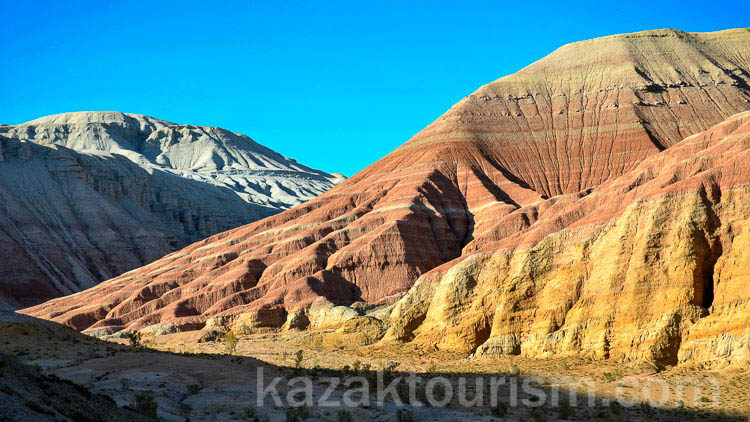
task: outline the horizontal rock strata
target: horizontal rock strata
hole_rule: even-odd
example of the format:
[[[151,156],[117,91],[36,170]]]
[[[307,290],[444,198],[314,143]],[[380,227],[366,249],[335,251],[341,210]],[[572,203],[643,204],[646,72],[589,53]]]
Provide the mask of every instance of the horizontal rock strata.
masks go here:
[[[747,114],[737,114],[750,108],[750,30],[742,29],[702,34],[663,30],[613,36],[568,45],[517,73],[488,84],[459,103],[400,148],[315,200],[270,218],[210,238],[73,297],[57,300],[24,311],[94,333],[141,329],[158,324],[233,328],[245,331],[279,329],[334,329],[334,337],[360,343],[406,341],[469,353],[541,355],[564,354],[671,362],[746,361],[746,294],[735,286],[747,275],[740,251],[747,218]],[[330,327],[320,320],[342,321]]]

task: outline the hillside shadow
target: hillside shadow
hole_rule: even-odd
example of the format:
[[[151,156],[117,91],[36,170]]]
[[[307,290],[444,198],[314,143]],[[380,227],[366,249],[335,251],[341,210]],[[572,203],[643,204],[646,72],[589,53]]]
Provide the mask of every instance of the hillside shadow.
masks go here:
[[[289,380],[307,378],[314,387],[310,411],[325,414],[332,411],[331,407],[318,405],[335,378],[338,382],[332,397],[364,397],[355,390],[367,383],[370,401],[354,407],[341,406],[334,408],[355,414],[374,412],[396,416],[397,410],[418,420],[446,417],[472,420],[481,416],[488,420],[595,420],[612,421],[649,420],[692,421],[718,420],[725,421],[747,421],[746,416],[721,412],[721,396],[709,405],[701,400],[705,397],[715,398],[707,391],[685,397],[685,407],[679,408],[658,405],[643,399],[636,385],[628,389],[639,399],[634,402],[632,394],[625,394],[621,402],[597,389],[590,391],[585,383],[579,383],[575,399],[571,398],[569,383],[529,376],[521,373],[492,372],[466,373],[430,371],[413,374],[397,370],[398,362],[383,364],[383,368],[369,368],[356,361],[338,369],[314,367],[307,369],[300,353],[299,365],[277,365],[255,357],[218,353],[180,353],[114,343],[86,336],[58,324],[4,311],[0,316],[0,333],[5,341],[0,344],[0,354],[16,356],[8,359],[43,365],[51,359],[70,360],[70,366],[49,367],[44,372],[50,376],[84,375],[100,381],[114,377],[120,381],[129,374],[138,373],[143,381],[136,387],[122,391],[97,386],[97,393],[90,393],[93,383],[73,385],[80,392],[73,400],[83,400],[82,408],[92,405],[87,397],[100,402],[103,394],[112,394],[121,408],[130,406],[122,399],[149,388],[161,387],[161,392],[152,394],[159,399],[159,409],[173,416],[177,415],[194,394],[202,390],[207,397],[232,394],[232,388],[222,392],[222,382],[238,382],[246,391],[240,404],[248,408],[255,406],[257,372],[261,367],[267,374],[266,388],[277,375],[283,378],[279,385],[282,398],[294,387]],[[269,400],[255,410],[263,414],[284,415],[300,405],[284,401],[281,408]],[[192,384],[190,370],[197,370],[210,380],[205,386],[202,381]],[[377,399],[378,384],[392,389],[381,401]],[[179,379],[166,384],[164,376],[170,371]],[[410,390],[411,376],[422,378]],[[29,388],[37,388],[35,379],[28,378]],[[0,370],[0,383],[6,382],[6,373]],[[462,384],[465,388],[464,402],[459,397]],[[292,345],[287,345],[289,355],[293,357]],[[216,348],[225,348],[225,343],[218,343]],[[491,399],[494,387],[496,400]],[[444,400],[449,391],[451,400]],[[474,401],[482,396],[481,404]]]

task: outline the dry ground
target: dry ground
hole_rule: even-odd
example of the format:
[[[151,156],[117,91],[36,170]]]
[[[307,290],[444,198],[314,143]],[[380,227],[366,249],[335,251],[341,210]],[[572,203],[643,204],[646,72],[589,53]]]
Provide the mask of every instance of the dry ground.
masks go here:
[[[660,368],[650,364],[619,364],[615,362],[577,359],[533,360],[520,358],[478,359],[438,352],[425,352],[410,346],[324,347],[311,340],[304,333],[266,334],[240,337],[234,355],[227,354],[227,346],[221,341],[198,343],[199,332],[171,334],[143,340],[147,347],[131,348],[124,339],[108,342],[87,337],[52,323],[6,313],[0,316],[0,352],[29,364],[37,365],[46,373],[70,380],[91,391],[111,397],[121,407],[131,405],[136,394],[142,392],[152,395],[158,404],[159,416],[164,420],[287,420],[291,406],[284,399],[291,388],[285,381],[295,376],[308,376],[313,384],[316,401],[328,390],[329,381],[325,377],[363,377],[376,386],[377,371],[384,369],[385,383],[413,372],[424,378],[441,376],[450,382],[452,390],[457,391],[460,378],[465,376],[469,399],[474,397],[479,384],[484,392],[485,404],[464,406],[455,397],[444,407],[418,407],[396,404],[390,396],[382,406],[374,403],[346,409],[347,413],[339,415],[340,407],[312,407],[307,410],[307,420],[346,420],[347,415],[356,421],[396,421],[398,410],[408,410],[400,420],[432,421],[515,420],[747,420],[750,413],[750,372],[746,369],[707,370],[680,367]],[[268,397],[265,406],[257,406],[258,368],[263,368],[266,387],[276,375],[285,378],[278,386],[283,403],[276,407]],[[575,379],[591,379],[595,387],[595,405],[591,408],[582,397],[574,403],[566,399]],[[710,386],[706,380],[715,379],[718,384],[718,395],[706,388],[696,395],[689,387],[679,399],[676,393],[681,377],[690,377]],[[524,406],[521,400],[530,397],[520,388],[526,379],[546,395],[542,407]],[[497,387],[498,406],[489,404],[492,377],[505,377],[506,383]],[[659,379],[666,384],[652,383],[652,404],[646,404],[642,385]],[[629,401],[637,396],[639,405],[628,407],[614,405],[618,394]],[[519,406],[511,405],[511,383],[519,386]],[[658,404],[660,385],[669,385],[668,399]],[[346,390],[338,387],[331,395],[331,400],[341,402]],[[426,401],[425,389],[416,389],[416,399]],[[559,403],[553,406],[548,399],[559,390]],[[295,369],[298,350],[302,350],[299,369]],[[408,401],[408,395],[399,386],[398,395]],[[438,388],[436,396],[441,399],[445,389]],[[589,384],[579,384],[579,390],[585,391]],[[561,411],[562,401],[571,404]]]

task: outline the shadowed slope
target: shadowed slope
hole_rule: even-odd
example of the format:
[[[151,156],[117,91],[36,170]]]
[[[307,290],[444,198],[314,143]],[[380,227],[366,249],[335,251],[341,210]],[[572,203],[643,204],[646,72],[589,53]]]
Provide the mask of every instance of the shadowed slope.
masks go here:
[[[583,355],[604,358],[655,360],[666,364],[683,363],[742,365],[750,361],[750,298],[746,284],[750,276],[748,261],[750,198],[750,111],[733,116],[708,131],[688,138],[638,165],[635,169],[588,192],[558,197],[520,209],[493,224],[475,235],[475,240],[465,248],[463,256],[426,274],[396,306],[388,318],[386,340],[415,341],[425,346],[490,355],[523,355],[533,357]],[[506,227],[522,227],[510,232]]]

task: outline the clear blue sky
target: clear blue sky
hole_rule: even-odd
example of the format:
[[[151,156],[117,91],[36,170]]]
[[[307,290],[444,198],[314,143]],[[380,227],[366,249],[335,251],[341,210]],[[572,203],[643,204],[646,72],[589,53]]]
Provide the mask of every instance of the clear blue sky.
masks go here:
[[[218,126],[248,135],[265,145],[310,166],[350,176],[403,143],[456,102],[483,84],[524,67],[565,43],[610,34],[669,27],[690,31],[709,31],[749,25],[750,7],[746,1],[617,2],[611,7],[605,1],[589,5],[566,1],[472,2],[348,1],[202,2],[76,1],[34,2],[2,0],[0,34],[0,123],[16,124],[53,113],[86,110],[114,110],[144,114],[180,123]]]

